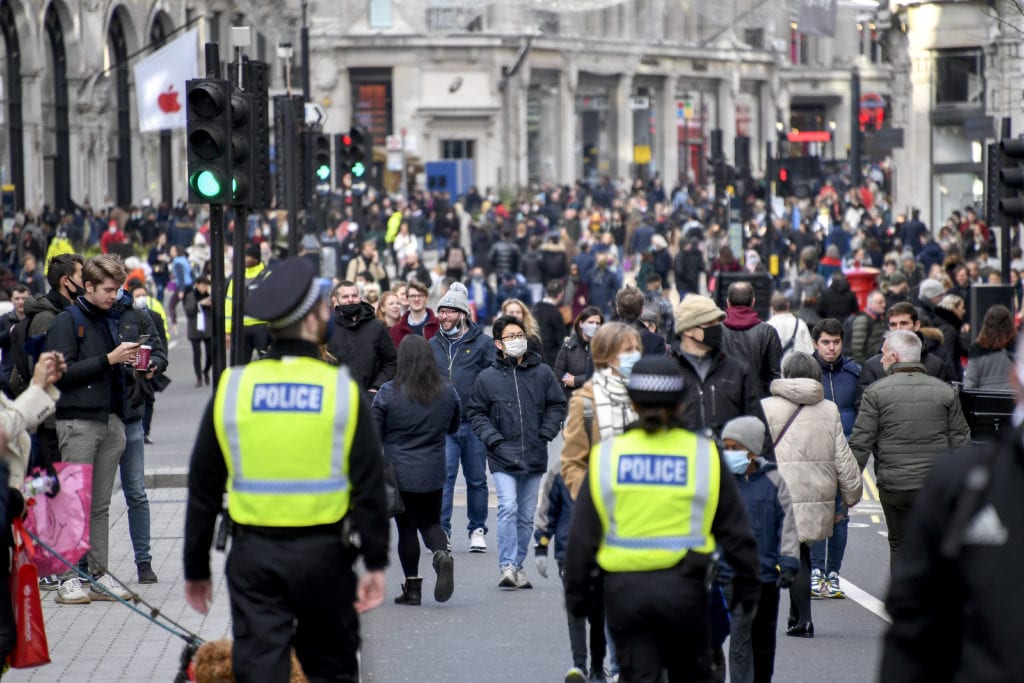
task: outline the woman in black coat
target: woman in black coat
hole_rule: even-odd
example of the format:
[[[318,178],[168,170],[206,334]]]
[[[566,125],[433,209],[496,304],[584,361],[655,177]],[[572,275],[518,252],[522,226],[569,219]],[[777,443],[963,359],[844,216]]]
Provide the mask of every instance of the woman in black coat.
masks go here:
[[[446,435],[457,433],[461,423],[460,400],[454,388],[441,379],[433,353],[425,339],[416,335],[408,335],[399,346],[395,377],[381,386],[373,401],[372,408],[381,438],[386,461],[394,470],[405,511],[395,517],[398,531],[398,553],[405,577],[402,594],[394,599],[397,604],[420,605],[423,581],[418,572],[420,545],[417,531],[433,554],[432,564],[437,576],[433,597],[439,602],[447,601],[453,593],[453,560],[448,547],[448,540],[440,524],[442,492],[446,476]]]
[[[832,318],[842,321],[859,310],[859,305],[856,295],[852,292],[846,276],[842,272],[838,271],[832,275],[832,281],[817,303],[817,313],[823,318]]]
[[[604,317],[598,308],[589,305],[581,311],[573,323],[573,333],[565,339],[559,351],[553,366],[553,372],[562,384],[567,399],[593,375],[594,369],[590,348],[590,340],[604,321]]]

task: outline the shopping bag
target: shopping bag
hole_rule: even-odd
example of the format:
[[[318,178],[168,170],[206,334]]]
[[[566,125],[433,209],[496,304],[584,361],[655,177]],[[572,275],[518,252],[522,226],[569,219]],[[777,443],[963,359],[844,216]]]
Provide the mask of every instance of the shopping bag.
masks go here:
[[[385,462],[383,473],[387,512],[392,517],[402,514],[405,510],[403,501],[398,486],[397,479],[392,466],[389,462]]]
[[[53,465],[60,483],[60,491],[52,498],[44,494],[36,495],[28,501],[28,514],[25,526],[40,540],[74,566],[89,549],[89,526],[92,492],[92,465],[75,463],[58,462]],[[36,568],[44,576],[64,573],[70,569],[66,564],[49,552],[39,551],[35,557]]]
[[[39,577],[37,569],[33,562],[33,551],[35,547],[28,535],[21,520],[15,518],[13,525],[15,544],[13,567],[10,585],[17,634],[15,646],[9,656],[8,662],[12,668],[28,668],[48,664],[50,660],[38,583]]]

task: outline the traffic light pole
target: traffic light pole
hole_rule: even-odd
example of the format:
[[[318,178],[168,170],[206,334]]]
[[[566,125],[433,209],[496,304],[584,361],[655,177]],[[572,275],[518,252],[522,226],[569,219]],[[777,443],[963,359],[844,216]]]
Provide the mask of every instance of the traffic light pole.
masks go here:
[[[285,172],[285,203],[288,214],[288,256],[298,255],[299,233],[298,208],[299,204],[298,191],[298,173],[303,171],[296,168],[297,158],[295,146],[297,142],[296,125],[294,118],[294,110],[289,101],[284,111],[284,126],[286,134],[281,142],[283,148]]]
[[[850,149],[851,183],[854,188],[859,188],[862,182],[861,158],[861,139],[859,115],[861,88],[859,69],[854,67],[851,74],[851,144]]]
[[[236,207],[234,218],[233,243],[232,282],[232,325],[231,348],[232,365],[243,365],[250,360],[243,357],[245,344],[244,331],[244,309],[246,293],[245,274],[245,252],[247,232],[247,213],[245,208]]]
[[[209,223],[210,228],[211,266],[211,325],[214,381],[213,388],[215,393],[220,377],[227,366],[225,340],[225,297],[226,291],[224,265],[224,206],[211,203]]]

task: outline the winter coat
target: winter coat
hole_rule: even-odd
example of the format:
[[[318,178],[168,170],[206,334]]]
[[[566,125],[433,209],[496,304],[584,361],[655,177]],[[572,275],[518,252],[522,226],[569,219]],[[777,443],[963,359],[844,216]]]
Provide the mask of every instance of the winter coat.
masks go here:
[[[364,390],[377,389],[384,383],[391,380],[394,375],[397,362],[397,352],[387,329],[376,317],[372,306],[364,302],[355,320],[349,317],[342,316],[340,312],[335,313],[335,329],[327,343],[327,350],[336,360],[336,364],[346,365],[352,377]]]
[[[881,363],[881,355],[879,352],[863,363],[861,367],[861,373],[858,385],[856,401],[859,406],[863,396],[864,391],[872,384],[885,376],[885,372]],[[927,374],[943,382],[954,382],[956,379],[949,364],[945,363],[939,356],[926,352],[922,347],[922,363]]]
[[[823,318],[832,318],[842,321],[859,310],[859,304],[856,296],[851,290],[848,281],[843,280],[833,280],[829,287],[824,291],[816,307],[817,313]]]
[[[574,331],[570,336],[566,337],[560,348],[553,367],[554,375],[559,381],[567,373],[573,376],[574,380],[573,387],[563,386],[567,399],[582,387],[585,382],[594,374],[594,368],[588,341],[584,342]]]
[[[779,575],[779,568],[798,571],[800,562],[799,539],[791,495],[777,465],[759,457],[756,461],[758,469],[750,474],[733,474],[738,490],[744,504],[757,542],[760,565],[759,577],[762,582],[775,582]],[[720,565],[719,577],[724,582],[732,579],[733,570],[724,559]]]
[[[982,348],[975,342],[969,349],[968,359],[963,378],[964,389],[991,391],[1012,391],[1010,376],[1015,367],[1014,354],[1009,348],[995,349]]]
[[[466,416],[476,434],[488,449],[488,461],[491,471],[513,474],[538,474],[547,471],[548,456],[547,445],[559,432],[566,410],[566,400],[550,368],[542,362],[539,354],[527,351],[519,363],[499,353],[491,367],[483,371],[477,379],[466,407]]]
[[[565,247],[561,244],[555,244],[548,242],[543,244],[541,248],[543,277],[543,282],[549,282],[552,280],[565,278],[568,274],[568,261]]]
[[[658,312],[658,320],[657,333],[665,337],[668,342],[672,341],[675,336],[675,318],[672,305],[665,295],[658,291],[649,291],[644,292],[645,303],[645,307],[652,308]]]
[[[548,301],[543,300],[534,306],[533,315],[537,323],[541,339],[544,362],[550,366],[553,366],[566,336],[567,328],[559,308]]]
[[[610,270],[606,268],[595,268],[583,279],[588,289],[591,304],[603,312],[606,316],[610,314],[616,293],[623,285],[622,273],[618,269]]]
[[[927,273],[933,265],[942,265],[945,258],[945,253],[941,246],[937,242],[931,241],[923,246],[917,257],[918,261]]]
[[[467,330],[460,339],[452,340],[442,333],[434,336],[429,342],[441,375],[455,386],[461,403],[463,420],[467,420],[466,411],[467,402],[472,393],[477,377],[494,362],[496,348],[492,337],[484,333],[482,327],[470,322]]]
[[[806,323],[794,314],[789,311],[773,314],[767,323],[775,329],[779,337],[782,355],[792,351],[797,351],[810,354],[814,352],[813,340],[811,336]]]
[[[535,515],[535,527],[534,538],[539,544],[544,539],[553,540],[554,552],[554,559],[561,568],[564,564],[574,506],[574,500],[564,482],[556,466],[548,472],[540,492],[539,501]]]
[[[647,327],[636,318],[628,319],[622,318],[620,322],[634,328],[640,336],[641,340],[641,350],[643,356],[654,355],[664,355],[667,351],[666,343],[665,339],[662,335],[651,332]]]
[[[404,391],[395,387],[393,381],[383,383],[373,400],[372,410],[381,440],[385,459],[393,467],[400,491],[427,492],[442,490],[446,479],[446,434],[456,434],[461,423],[461,413],[459,396],[453,386],[446,384],[437,398],[427,406],[409,398]]]
[[[961,359],[967,356],[970,348],[969,335],[962,332],[963,322],[955,313],[937,305],[934,310],[933,323],[941,332],[943,337],[942,345],[959,379],[962,375]]]
[[[843,433],[848,438],[852,432],[856,417],[857,411],[856,393],[862,366],[843,354],[835,363],[826,363],[815,351],[814,356],[821,368],[822,374],[821,382],[823,386],[825,399],[831,401],[836,404],[839,410],[843,427]]]
[[[800,543],[808,543],[832,536],[837,485],[844,503],[849,506],[859,502],[862,492],[862,480],[858,466],[844,436],[839,411],[833,402],[824,400],[822,383],[808,378],[776,379],[771,386],[772,396],[761,401],[772,440],[777,440],[775,454],[779,469],[791,494]],[[800,412],[779,440],[780,432],[801,405]]]
[[[201,306],[205,321],[204,330],[198,330],[198,316],[200,308],[197,292],[193,289],[186,296],[183,303],[184,311],[187,318],[187,336],[190,341],[206,339],[212,339],[212,305],[208,303]]]
[[[545,284],[543,269],[543,257],[540,251],[535,249],[528,249],[521,259],[520,268],[528,284]]]
[[[594,401],[593,382],[588,380],[578,391],[569,398],[568,409],[565,422],[563,448],[561,455],[561,470],[562,478],[574,499],[578,496],[584,477],[589,469],[589,459],[592,446],[600,441],[600,426]],[[584,406],[589,401],[591,414],[588,419]],[[591,433],[586,432],[588,420]]]
[[[856,362],[862,364],[879,352],[882,345],[884,334],[886,330],[886,321],[884,316],[873,317],[870,313],[865,311],[855,315],[850,323],[851,332],[848,347],[844,348]]]
[[[936,453],[968,443],[970,431],[962,412],[957,394],[951,386],[928,376],[920,363],[896,363],[890,369],[890,374],[864,390],[850,445],[858,462],[863,468],[872,452],[875,457],[876,480],[879,488],[894,491],[912,491],[922,487]]]
[[[501,239],[492,245],[487,256],[487,260],[490,264],[493,272],[500,274],[505,273],[514,273],[519,272],[520,256],[520,252],[518,248],[514,243]]]
[[[937,456],[910,518],[899,561],[895,566],[885,607],[893,622],[885,636],[879,681],[1017,681],[1024,670],[1024,651],[1019,640],[1024,628],[1024,586],[1019,579],[1024,568],[1024,547],[1018,541],[1024,516],[1024,453],[1020,429],[1008,430],[996,441]],[[960,507],[970,498],[964,484],[981,465],[990,483],[973,502],[954,556],[950,557],[943,547],[955,526]]]
[[[408,322],[410,312],[406,311],[394,325],[388,330],[396,351],[402,341],[407,335],[414,334],[411,327]],[[420,329],[424,338],[428,341],[440,330],[440,321],[432,309],[426,308],[426,318]]]
[[[769,388],[772,381],[779,378],[782,352],[778,333],[773,327],[759,320],[755,310],[747,306],[729,306],[724,323],[724,350],[733,355],[747,362],[763,396],[769,395]]]
[[[165,372],[168,366],[167,348],[164,343],[158,324],[154,320],[157,316],[150,311],[132,308],[121,312],[118,324],[119,341],[138,341],[141,335],[150,335],[144,343],[151,346],[151,361],[156,367],[156,373],[161,374]],[[126,407],[125,421],[144,418],[145,404],[134,405],[128,400]],[[133,385],[140,380],[140,376],[133,372],[129,371],[124,373],[128,392],[131,393]]]
[[[708,372],[703,382],[695,368],[677,345],[673,348],[673,352],[685,375],[684,384],[683,408],[681,419],[684,428],[701,434],[710,429],[715,435],[720,435],[725,424],[733,418],[746,415],[763,418],[757,384],[746,362],[721,352],[714,355]]]
[[[688,247],[676,254],[673,264],[676,286],[682,296],[685,293],[699,293],[699,282],[700,274],[704,272],[705,268],[704,256],[698,247]]]

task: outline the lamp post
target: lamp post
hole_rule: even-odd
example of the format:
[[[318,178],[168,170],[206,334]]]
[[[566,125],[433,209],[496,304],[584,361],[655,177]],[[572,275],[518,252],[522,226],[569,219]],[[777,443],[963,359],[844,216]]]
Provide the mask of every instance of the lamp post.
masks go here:
[[[830,134],[831,159],[834,163],[835,160],[835,137],[837,126],[836,120],[831,120],[828,122],[828,126]]]

